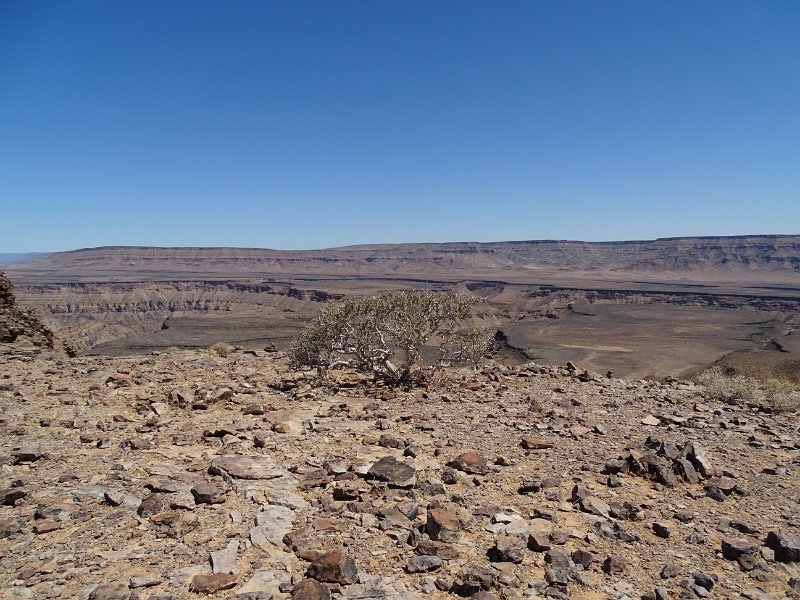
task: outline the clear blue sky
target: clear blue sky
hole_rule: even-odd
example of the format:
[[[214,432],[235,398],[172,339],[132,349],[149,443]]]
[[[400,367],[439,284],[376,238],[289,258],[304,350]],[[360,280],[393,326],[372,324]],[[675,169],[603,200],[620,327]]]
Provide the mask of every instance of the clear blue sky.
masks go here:
[[[690,1],[355,1],[2,0],[0,12],[0,252],[47,251],[104,245],[233,246],[316,248],[357,243],[531,239],[619,240],[670,236],[800,232],[800,1]]]

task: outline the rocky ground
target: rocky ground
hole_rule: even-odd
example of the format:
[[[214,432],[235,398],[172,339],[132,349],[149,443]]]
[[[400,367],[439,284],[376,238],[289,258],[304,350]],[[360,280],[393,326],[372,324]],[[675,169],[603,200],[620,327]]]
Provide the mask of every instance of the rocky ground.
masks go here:
[[[234,351],[222,358],[203,351],[179,351],[127,358],[67,357],[47,352],[10,352],[0,359],[0,598],[78,598],[91,600],[193,598],[507,598],[800,598],[800,420],[797,415],[773,415],[754,407],[725,405],[706,399],[698,388],[685,382],[658,383],[612,379],[565,368],[487,366],[455,375],[433,387],[402,392],[383,389],[344,372],[319,385],[309,374],[289,371],[282,353]]]

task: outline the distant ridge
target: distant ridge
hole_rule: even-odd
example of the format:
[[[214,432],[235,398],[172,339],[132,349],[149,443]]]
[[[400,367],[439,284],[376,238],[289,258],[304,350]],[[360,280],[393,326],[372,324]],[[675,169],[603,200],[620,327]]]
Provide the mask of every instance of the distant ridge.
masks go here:
[[[485,242],[471,241],[431,242],[399,242],[351,244],[326,248],[316,248],[296,250],[283,250],[266,247],[236,246],[154,246],[128,245],[87,247],[53,253],[29,253],[29,255],[42,256],[92,251],[125,249],[132,250],[148,249],[167,250],[234,250],[263,251],[281,253],[312,253],[330,251],[340,251],[354,249],[390,247],[433,246],[487,246],[517,244],[539,245],[556,244],[611,245],[652,244],[657,242],[728,240],[787,240],[797,242],[800,238],[800,234],[754,234],[750,235],[714,236],[682,236],[635,240],[616,240],[594,241],[559,239],[489,241]],[[21,254],[4,255],[0,252],[0,256],[28,256]]]
[[[609,242],[591,242],[555,240],[381,244],[366,244],[319,250],[278,250],[257,248],[108,246],[60,252],[12,266],[10,274],[28,281],[74,281],[115,278],[124,281],[141,280],[262,278],[285,275],[325,277],[427,277],[448,280],[462,280],[474,278],[532,282],[567,276],[590,277],[596,280],[632,281],[643,280],[702,282],[710,281],[800,284],[800,235],[753,235],[685,237]]]

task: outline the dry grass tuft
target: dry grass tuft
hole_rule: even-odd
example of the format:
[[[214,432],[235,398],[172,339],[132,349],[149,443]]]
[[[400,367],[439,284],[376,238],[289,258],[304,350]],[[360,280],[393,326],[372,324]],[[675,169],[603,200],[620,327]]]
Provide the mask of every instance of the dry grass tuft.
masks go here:
[[[210,355],[215,357],[224,358],[228,356],[232,350],[231,346],[224,342],[218,342],[207,348]]]
[[[800,409],[800,388],[787,380],[783,381],[775,379],[762,380],[740,374],[727,374],[721,367],[713,367],[700,374],[697,378],[698,383],[704,387],[708,397],[728,403],[735,404],[742,402],[750,404],[764,404],[777,412],[792,412]]]

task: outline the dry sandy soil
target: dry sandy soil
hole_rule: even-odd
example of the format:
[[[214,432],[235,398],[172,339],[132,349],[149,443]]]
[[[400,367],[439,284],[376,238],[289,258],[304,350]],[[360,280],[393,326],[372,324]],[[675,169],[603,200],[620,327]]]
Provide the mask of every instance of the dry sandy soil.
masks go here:
[[[281,354],[235,352],[222,359],[201,351],[177,351],[146,356],[65,358],[14,352],[0,357],[0,556],[0,598],[162,599],[173,598],[325,598],[440,598],[730,598],[771,599],[800,597],[800,477],[800,424],[796,415],[773,416],[755,406],[725,405],[708,399],[692,384],[634,382],[531,364],[466,370],[428,390],[391,391],[344,372],[319,383],[305,373],[289,371]]]

